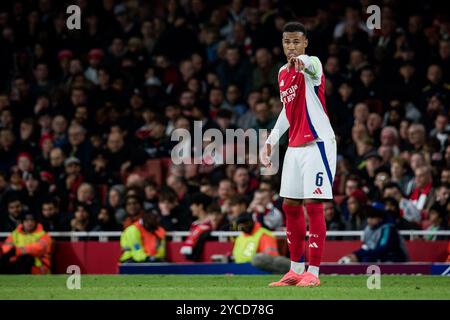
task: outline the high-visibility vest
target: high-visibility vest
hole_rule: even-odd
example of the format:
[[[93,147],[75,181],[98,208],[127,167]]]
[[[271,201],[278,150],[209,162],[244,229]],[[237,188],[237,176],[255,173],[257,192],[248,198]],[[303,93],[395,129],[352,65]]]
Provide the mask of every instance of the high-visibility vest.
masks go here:
[[[120,243],[122,251],[120,261],[135,260],[133,261],[140,262],[145,261],[149,257],[154,257],[162,260],[165,256],[165,247],[166,243],[165,236],[165,230],[160,227],[155,231],[153,232],[146,231],[140,220],[127,228],[123,232],[120,239]]]
[[[234,261],[237,263],[245,263],[250,262],[257,252],[259,247],[261,237],[265,234],[271,237],[273,237],[272,233],[268,230],[262,227],[260,227],[254,234],[250,235],[242,233],[237,237],[234,245],[233,250]]]
[[[35,273],[46,273],[50,272],[51,262],[52,242],[50,237],[47,232],[43,229],[42,225],[38,224],[34,232],[28,233],[23,232],[23,226],[21,223],[8,237],[3,245],[3,249],[6,253],[12,246],[16,246],[16,256],[27,254],[34,256],[34,261]]]

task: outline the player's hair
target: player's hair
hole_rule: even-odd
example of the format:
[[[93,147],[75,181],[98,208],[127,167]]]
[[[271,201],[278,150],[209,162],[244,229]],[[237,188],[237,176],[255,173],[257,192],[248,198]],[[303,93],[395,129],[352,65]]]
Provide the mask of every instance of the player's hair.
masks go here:
[[[287,23],[286,23],[283,28],[283,32],[300,32],[304,34],[306,38],[307,34],[306,27],[301,23],[300,22],[292,21]]]

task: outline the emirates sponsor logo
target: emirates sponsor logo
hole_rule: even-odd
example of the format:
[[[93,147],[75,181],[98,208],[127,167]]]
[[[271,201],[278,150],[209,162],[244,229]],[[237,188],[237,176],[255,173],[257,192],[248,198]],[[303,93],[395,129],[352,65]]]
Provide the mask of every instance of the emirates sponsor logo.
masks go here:
[[[281,91],[281,97],[283,101],[285,104],[289,102],[293,101],[296,96],[296,90],[298,89],[298,85],[296,84],[289,87],[289,88],[283,91]]]

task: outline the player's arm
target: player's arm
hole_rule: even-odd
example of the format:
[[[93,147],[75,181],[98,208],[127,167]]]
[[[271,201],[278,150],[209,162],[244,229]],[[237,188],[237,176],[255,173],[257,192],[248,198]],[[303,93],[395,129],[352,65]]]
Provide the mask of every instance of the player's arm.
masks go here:
[[[320,85],[322,77],[323,71],[322,65],[318,57],[315,56],[301,55],[297,57],[303,64],[303,69],[304,73],[310,77],[314,82],[314,85]]]
[[[266,144],[271,144],[269,145],[273,146],[280,141],[279,140],[284,133],[288,130],[289,126],[289,122],[286,115],[286,111],[284,105],[271,132],[269,136],[266,141]]]
[[[289,122],[286,115],[286,111],[284,105],[278,117],[274,127],[271,132],[264,145],[261,158],[262,164],[267,167],[270,166],[271,161],[270,160],[271,152],[272,148],[275,144],[279,142],[279,140],[284,133],[288,130],[289,126]]]

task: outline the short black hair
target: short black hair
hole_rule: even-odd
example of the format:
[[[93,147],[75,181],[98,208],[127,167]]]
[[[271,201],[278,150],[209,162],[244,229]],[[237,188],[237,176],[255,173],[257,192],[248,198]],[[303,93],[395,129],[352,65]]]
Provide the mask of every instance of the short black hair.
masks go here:
[[[13,203],[16,202],[21,202],[19,203],[23,204],[23,201],[19,194],[15,193],[13,194],[12,194],[8,196],[6,201],[7,205],[8,206]]]
[[[47,197],[45,197],[41,203],[42,207],[45,204],[51,204],[58,208],[59,206],[59,199],[49,196]]]
[[[385,184],[383,188],[383,192],[387,189],[395,188],[396,189],[401,193],[402,197],[405,197],[405,194],[404,194],[402,189],[400,185],[398,183],[394,182],[389,182]]]
[[[129,199],[130,200],[134,200],[141,206],[143,205],[143,201],[141,197],[142,196],[140,196],[136,194],[130,194],[132,195],[127,195],[125,199],[125,203],[127,203]]]
[[[307,32],[306,27],[301,23],[296,21],[292,21],[287,23],[286,23],[283,28],[283,33],[286,32],[300,32],[304,34],[306,38],[307,34]]]
[[[203,205],[203,208],[206,212],[206,208],[212,203],[212,199],[207,195],[203,193],[199,192],[194,194],[193,194],[191,198],[191,204]]]
[[[438,214],[439,218],[444,219],[446,218],[447,212],[445,206],[438,204],[440,203],[435,203],[430,207],[429,212],[430,214],[433,210],[434,211]]]
[[[384,205],[389,204],[393,205],[395,208],[397,212],[399,209],[399,204],[397,200],[395,198],[391,197],[385,197],[387,198],[383,198],[383,201]]]

